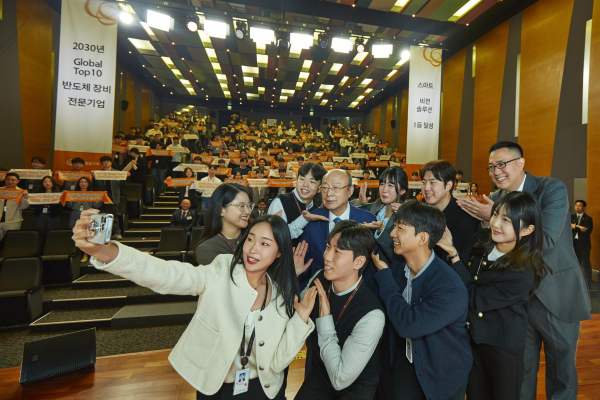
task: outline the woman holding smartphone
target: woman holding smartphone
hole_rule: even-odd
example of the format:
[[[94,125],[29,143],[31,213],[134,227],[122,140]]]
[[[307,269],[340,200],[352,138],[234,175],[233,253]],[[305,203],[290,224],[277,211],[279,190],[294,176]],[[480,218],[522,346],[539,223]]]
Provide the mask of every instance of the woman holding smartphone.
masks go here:
[[[519,400],[524,373],[524,350],[528,327],[527,304],[543,278],[551,270],[543,260],[543,231],[541,206],[530,193],[510,192],[493,205],[489,229],[482,229],[474,240],[475,244],[463,255],[459,255],[452,244],[452,237],[448,229],[438,244],[448,253],[454,268],[466,286],[469,296],[468,322],[473,356],[473,363],[467,386],[467,399]]]
[[[92,216],[98,210],[88,210],[83,212],[74,229],[73,239],[79,248],[90,255],[94,267],[124,277],[162,294],[200,295],[197,310],[186,330],[169,356],[169,361],[182,377],[197,390],[197,399],[218,399],[233,398],[240,400],[286,399],[283,387],[285,369],[295,357],[314,327],[309,317],[315,302],[316,290],[309,291],[302,301],[298,301],[299,288],[294,266],[289,230],[284,220],[279,216],[267,215],[257,218],[233,255],[227,254],[218,256],[211,264],[198,268],[186,263],[161,260],[117,242],[102,246],[86,241],[94,233],[87,230]]]

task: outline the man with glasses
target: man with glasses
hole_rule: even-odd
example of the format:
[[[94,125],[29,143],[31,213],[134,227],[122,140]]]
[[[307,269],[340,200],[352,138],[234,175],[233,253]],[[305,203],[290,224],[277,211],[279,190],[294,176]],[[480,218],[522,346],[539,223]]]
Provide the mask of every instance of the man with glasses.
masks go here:
[[[591,319],[590,301],[584,278],[573,248],[571,233],[568,196],[565,184],[557,179],[549,177],[537,177],[524,171],[525,160],[523,156],[523,150],[519,144],[511,142],[498,142],[489,149],[489,163],[487,169],[492,180],[499,189],[490,198],[484,196],[489,203],[485,205],[474,201],[461,201],[459,205],[467,212],[481,220],[484,226],[489,226],[492,204],[506,194],[513,191],[527,192],[537,197],[543,211],[544,259],[554,272],[542,280],[534,295],[530,299],[527,310],[529,322],[524,358],[525,365],[524,380],[521,391],[521,400],[536,399],[537,380],[542,342],[544,347],[546,366],[546,399],[573,399],[577,397],[578,384],[575,360],[581,320]]]
[[[304,263],[312,262],[307,270],[299,276],[299,281],[301,290],[306,286],[309,280],[318,271],[324,268],[324,260],[323,255],[329,234],[335,225],[342,220],[353,220],[359,223],[370,223],[376,221],[376,217],[369,212],[353,206],[348,201],[354,190],[351,177],[348,172],[338,169],[333,169],[326,174],[321,185],[321,190],[324,207],[315,210],[312,214],[322,217],[308,224],[305,228],[299,242],[305,241],[308,245]]]
[[[314,163],[306,163],[299,168],[296,183],[296,188],[291,192],[279,195],[272,201],[267,214],[275,214],[280,211],[282,211],[281,217],[287,222],[293,242],[294,247],[298,242],[297,238],[302,234],[303,230],[309,222],[321,219],[327,220],[327,218],[315,215],[310,212],[314,205],[314,200],[318,193],[323,177],[327,171],[320,164]]]

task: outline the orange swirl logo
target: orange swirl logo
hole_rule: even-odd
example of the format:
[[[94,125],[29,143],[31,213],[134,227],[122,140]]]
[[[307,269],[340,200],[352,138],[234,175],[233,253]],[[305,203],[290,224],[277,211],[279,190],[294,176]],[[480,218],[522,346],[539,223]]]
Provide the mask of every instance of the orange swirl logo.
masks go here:
[[[441,66],[442,62],[442,50],[440,49],[434,49],[425,47],[423,52],[423,56],[425,60],[426,60],[432,64],[432,66],[437,67]],[[427,55],[427,50],[431,50],[429,52],[429,58]]]
[[[98,6],[97,10],[95,14],[90,10],[90,2],[93,0],[87,0],[84,6],[86,13],[92,17],[98,19],[99,22],[104,25],[113,25],[117,23],[116,12],[115,8],[109,5],[108,9],[112,11],[112,15],[108,15],[102,11],[103,6],[109,4],[113,4],[115,3],[110,3],[106,1],[101,2]]]

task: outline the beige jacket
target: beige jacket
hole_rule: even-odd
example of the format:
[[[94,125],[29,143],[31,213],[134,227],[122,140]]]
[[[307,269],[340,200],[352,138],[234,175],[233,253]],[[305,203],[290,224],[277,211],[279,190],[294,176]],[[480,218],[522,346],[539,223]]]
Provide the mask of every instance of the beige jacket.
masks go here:
[[[118,257],[109,264],[104,264],[93,258],[92,262],[95,267],[129,279],[141,285],[163,294],[199,295],[198,308],[189,325],[169,356],[169,361],[184,379],[203,394],[213,395],[220,389],[235,358],[239,356],[239,349],[246,319],[258,294],[248,283],[243,265],[239,264],[234,270],[232,283],[230,275],[230,265],[233,255],[218,255],[210,265],[198,267],[185,263],[161,260],[116,242],[119,249]],[[281,388],[284,377],[283,371],[295,357],[314,328],[314,324],[309,318],[308,325],[295,313],[291,319],[287,316],[282,296],[274,297],[263,312],[257,313],[255,320],[256,335],[255,342],[259,379],[268,398],[274,398]]]
[[[4,211],[5,201],[6,203],[6,211],[5,222],[10,223],[21,222],[23,219],[21,210],[22,210],[28,207],[28,198],[22,197],[19,205],[16,200],[0,200],[0,219]]]

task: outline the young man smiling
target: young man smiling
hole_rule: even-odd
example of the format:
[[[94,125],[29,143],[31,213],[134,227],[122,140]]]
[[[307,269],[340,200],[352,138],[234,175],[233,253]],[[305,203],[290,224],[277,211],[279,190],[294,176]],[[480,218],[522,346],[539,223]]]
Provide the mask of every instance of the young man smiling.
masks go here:
[[[454,241],[454,245],[459,252],[464,252],[474,234],[479,230],[480,226],[478,221],[464,211],[458,206],[457,201],[452,195],[456,174],[454,167],[448,161],[430,161],[421,168],[420,173],[423,182],[422,195],[427,204],[431,205],[439,209],[445,215],[446,225],[452,234]],[[447,255],[440,247],[435,247],[435,251],[438,256],[446,261]]]
[[[362,281],[362,271],[375,247],[375,240],[370,230],[353,221],[340,221],[331,231],[327,239],[327,246],[323,255],[325,267],[313,276],[303,294],[313,286],[317,287],[319,295],[310,317],[315,322],[316,328],[309,337],[312,365],[311,370],[295,398],[296,400],[329,399],[354,399],[369,400],[374,398],[379,379],[380,367],[378,346],[385,324],[385,318],[382,305],[375,294]],[[305,269],[304,253],[307,245],[302,243],[297,249],[294,257],[296,270]]]
[[[387,315],[396,331],[390,338],[390,354],[393,365],[393,398],[416,400],[464,400],[468,377],[472,364],[472,357],[466,320],[468,307],[468,295],[464,285],[456,272],[436,256],[433,249],[442,237],[445,229],[444,215],[438,209],[414,200],[409,200],[398,208],[395,218],[395,227],[391,234],[394,244],[394,252],[404,257],[405,261],[394,261],[390,267],[376,255],[372,256],[377,271],[374,276],[378,289],[378,294],[385,307]]]
[[[298,169],[298,177],[296,181],[296,187],[293,191],[278,196],[272,201],[268,211],[269,214],[275,214],[280,211],[282,211],[281,217],[287,222],[294,245],[298,243],[297,238],[302,234],[303,230],[310,221],[325,219],[314,215],[310,212],[314,205],[313,200],[320,190],[321,182],[327,171],[320,164],[314,163],[307,163]]]

